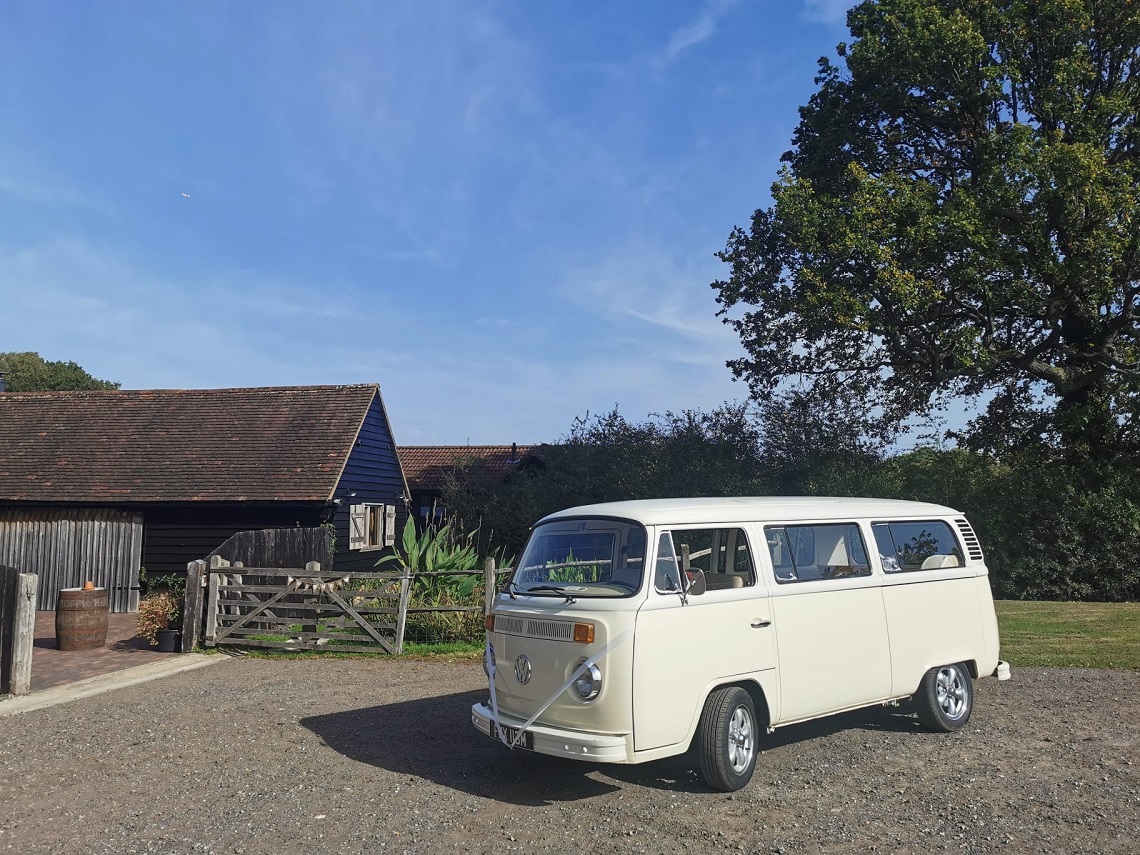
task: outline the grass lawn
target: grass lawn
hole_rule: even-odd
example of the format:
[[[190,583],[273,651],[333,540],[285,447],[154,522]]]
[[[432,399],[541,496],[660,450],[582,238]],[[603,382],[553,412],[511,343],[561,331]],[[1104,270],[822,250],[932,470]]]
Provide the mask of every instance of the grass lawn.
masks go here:
[[[1001,656],[1015,669],[1019,666],[1078,666],[1104,668],[1140,668],[1140,603],[1047,602],[1003,600],[995,603],[1001,634]]]
[[[1056,666],[1140,669],[1140,603],[1037,602],[1033,601],[1000,600],[995,602],[1001,637],[1001,655],[1015,669],[1020,666]],[[413,660],[482,661],[482,643],[434,644],[405,643],[405,657]],[[267,658],[319,657],[338,658],[355,658],[377,654],[342,653],[334,650],[295,652],[249,648],[247,654]]]

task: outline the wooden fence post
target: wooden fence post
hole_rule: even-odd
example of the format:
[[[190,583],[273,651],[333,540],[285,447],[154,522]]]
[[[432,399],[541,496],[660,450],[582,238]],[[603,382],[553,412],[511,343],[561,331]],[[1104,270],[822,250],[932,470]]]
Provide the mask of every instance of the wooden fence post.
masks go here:
[[[494,557],[488,557],[485,561],[485,614],[490,614],[492,608],[494,603],[496,592],[496,563]]]
[[[15,615],[13,639],[13,650],[10,683],[11,695],[27,695],[30,691],[36,606],[38,590],[38,575],[22,573],[18,577],[15,598]]]
[[[210,642],[215,641],[217,630],[217,615],[221,606],[219,600],[219,589],[222,579],[222,574],[218,571],[229,564],[217,554],[210,558],[209,568],[208,599],[206,611],[206,618],[205,641]]]
[[[412,576],[411,568],[404,566],[403,575],[400,581],[400,591],[397,609],[397,623],[394,650],[397,655],[402,655],[405,633],[407,612],[409,605]]]
[[[182,626],[182,634],[181,653],[191,653],[198,643],[202,625],[203,607],[203,587],[205,583],[206,566],[204,561],[198,560],[187,563],[187,580],[184,603],[184,610]]]
[[[311,633],[315,636],[318,634],[322,612],[318,609],[314,608],[312,613],[313,623],[300,623],[300,629],[302,633]],[[317,577],[318,583],[321,570],[320,562],[314,561],[307,561],[303,567],[305,574],[311,577]],[[315,606],[319,603],[320,597],[319,591],[314,587],[313,596],[303,600],[303,602],[312,604]]]

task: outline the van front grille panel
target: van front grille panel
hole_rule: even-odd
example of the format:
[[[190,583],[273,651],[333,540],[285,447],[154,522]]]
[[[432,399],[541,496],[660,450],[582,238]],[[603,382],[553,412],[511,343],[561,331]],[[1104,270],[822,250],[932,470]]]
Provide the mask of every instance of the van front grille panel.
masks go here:
[[[522,618],[503,616],[496,616],[495,621],[495,629],[506,634],[521,635],[525,635],[525,622]]]
[[[495,630],[507,634],[533,638],[568,642],[573,640],[573,624],[568,622],[538,619],[528,619],[509,616],[497,615],[495,621]]]
[[[527,620],[527,635],[531,637],[562,641],[571,641],[573,637],[573,625],[567,622],[546,620]]]

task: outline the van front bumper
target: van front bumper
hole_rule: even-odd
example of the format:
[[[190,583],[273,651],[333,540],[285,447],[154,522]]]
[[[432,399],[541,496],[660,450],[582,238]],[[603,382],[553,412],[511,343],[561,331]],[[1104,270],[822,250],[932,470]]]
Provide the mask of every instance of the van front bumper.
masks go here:
[[[1005,681],[1010,679],[1011,675],[1011,671],[1009,663],[1003,660],[999,660],[998,664],[993,673],[993,675],[997,677],[999,681]]]
[[[534,752],[549,755],[593,762],[628,763],[632,754],[632,741],[630,736],[603,735],[551,727],[546,725],[532,724],[526,731],[532,735]],[[487,703],[473,704],[471,719],[474,727],[489,737],[499,740],[493,721],[493,712]],[[513,728],[516,732],[526,721],[499,711],[499,720],[502,726]]]

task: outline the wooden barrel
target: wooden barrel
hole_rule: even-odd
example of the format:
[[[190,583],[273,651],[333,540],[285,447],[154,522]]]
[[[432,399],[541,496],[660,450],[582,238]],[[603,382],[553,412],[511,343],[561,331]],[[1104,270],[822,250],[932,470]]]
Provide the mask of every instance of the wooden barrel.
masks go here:
[[[59,591],[56,610],[56,636],[58,649],[66,651],[98,649],[105,646],[108,627],[109,598],[107,588],[98,588],[87,590],[80,588],[64,588]]]

